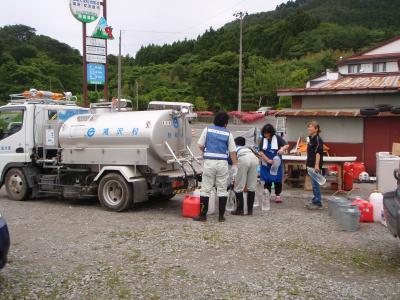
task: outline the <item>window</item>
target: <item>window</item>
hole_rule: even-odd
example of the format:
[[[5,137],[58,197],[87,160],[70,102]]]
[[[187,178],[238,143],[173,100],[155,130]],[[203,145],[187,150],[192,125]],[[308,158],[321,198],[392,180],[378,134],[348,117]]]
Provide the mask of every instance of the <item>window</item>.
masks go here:
[[[382,72],[386,72],[386,63],[384,62],[380,63],[374,63],[373,66],[373,72],[376,73]]]
[[[23,115],[24,111],[22,110],[3,110],[5,111],[0,111],[0,140],[2,140],[12,135],[21,130],[23,122]]]
[[[348,72],[349,74],[360,73],[361,69],[361,65],[359,64],[355,64],[351,65],[348,65]]]

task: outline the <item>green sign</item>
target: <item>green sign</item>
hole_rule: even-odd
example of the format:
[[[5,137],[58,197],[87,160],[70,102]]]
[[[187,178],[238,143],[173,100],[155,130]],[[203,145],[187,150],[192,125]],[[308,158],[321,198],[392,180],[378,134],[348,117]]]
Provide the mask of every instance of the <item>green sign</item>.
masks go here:
[[[90,23],[97,20],[100,14],[101,8],[101,1],[95,0],[70,0],[70,8],[71,12],[73,15],[78,21],[86,23]]]
[[[112,32],[112,27],[108,26],[107,23],[106,19],[103,17],[101,17],[92,35],[92,37],[96,38],[105,39],[114,39]]]

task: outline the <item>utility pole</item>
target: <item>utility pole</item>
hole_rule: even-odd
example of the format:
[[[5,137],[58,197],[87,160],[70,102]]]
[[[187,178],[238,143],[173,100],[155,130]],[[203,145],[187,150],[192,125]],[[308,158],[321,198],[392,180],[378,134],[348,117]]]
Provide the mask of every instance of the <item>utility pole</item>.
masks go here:
[[[136,98],[136,111],[140,110],[138,109],[139,107],[139,88],[138,81],[136,78],[135,82]]]
[[[241,112],[242,110],[242,90],[243,70],[243,19],[247,16],[247,12],[238,12],[233,15],[233,16],[237,18],[240,22],[240,44],[239,65],[239,79],[238,100],[238,111]]]
[[[122,30],[120,30],[119,35],[119,47],[118,66],[118,111],[120,111],[121,107],[121,90],[122,64],[121,59],[122,61],[122,55],[121,51],[122,45]]]

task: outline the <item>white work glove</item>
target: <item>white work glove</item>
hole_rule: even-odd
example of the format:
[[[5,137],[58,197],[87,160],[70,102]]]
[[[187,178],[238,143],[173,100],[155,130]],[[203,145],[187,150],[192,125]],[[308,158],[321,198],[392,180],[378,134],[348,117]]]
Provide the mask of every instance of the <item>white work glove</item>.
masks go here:
[[[231,177],[232,181],[235,181],[238,173],[238,169],[237,165],[232,165],[231,170]]]

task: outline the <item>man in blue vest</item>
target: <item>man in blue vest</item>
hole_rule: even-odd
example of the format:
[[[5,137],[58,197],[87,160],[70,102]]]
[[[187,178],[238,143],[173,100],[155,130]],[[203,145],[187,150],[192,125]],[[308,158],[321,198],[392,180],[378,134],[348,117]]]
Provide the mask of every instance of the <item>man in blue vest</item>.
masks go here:
[[[201,221],[205,222],[207,218],[208,205],[211,192],[215,185],[217,189],[217,195],[219,199],[219,221],[224,223],[225,206],[226,206],[228,194],[227,189],[229,173],[228,162],[229,156],[232,161],[232,166],[231,173],[234,180],[237,174],[237,164],[236,149],[233,136],[226,128],[229,120],[229,115],[225,112],[219,112],[215,117],[214,122],[214,126],[210,126],[204,129],[198,142],[200,149],[203,153],[204,161],[203,167],[202,184],[200,195],[201,212],[199,218],[194,218],[195,221]]]

